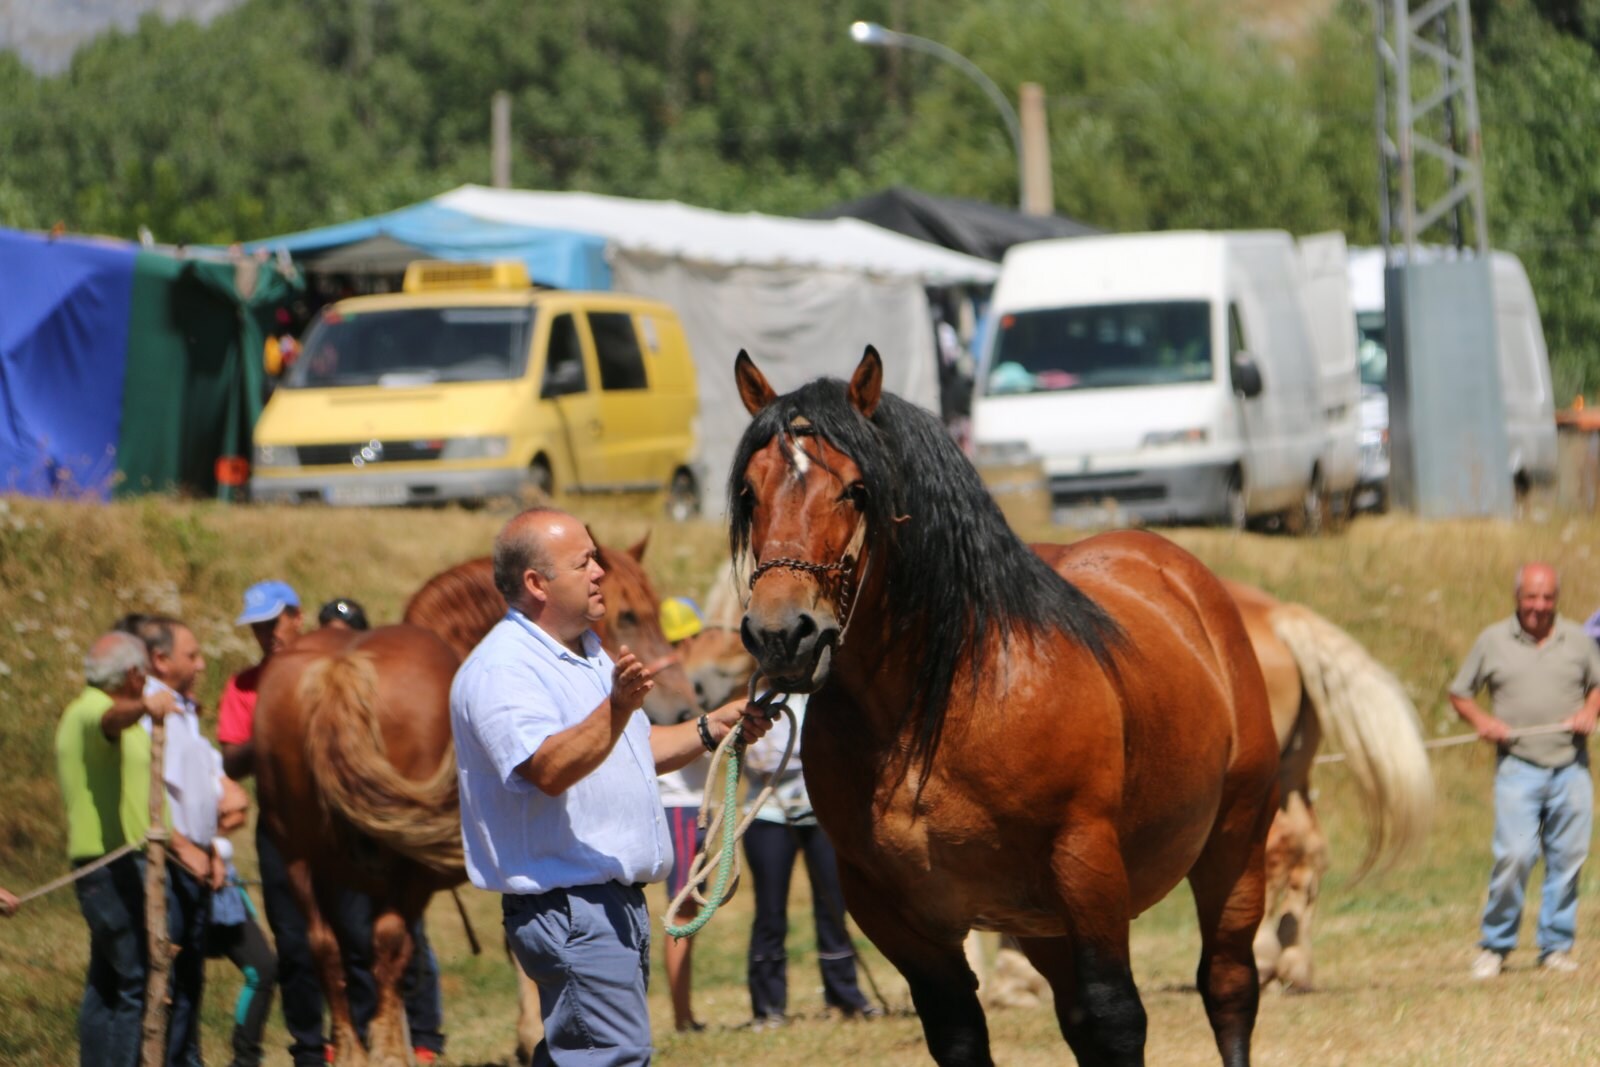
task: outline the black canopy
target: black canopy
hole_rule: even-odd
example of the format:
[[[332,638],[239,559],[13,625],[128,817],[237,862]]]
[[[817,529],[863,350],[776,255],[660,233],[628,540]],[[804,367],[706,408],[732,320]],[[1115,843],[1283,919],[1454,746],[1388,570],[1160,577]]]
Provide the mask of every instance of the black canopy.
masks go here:
[[[909,236],[992,261],[999,261],[1009,247],[1022,241],[1092,235],[1103,231],[1063,216],[1031,216],[984,202],[959,198],[933,196],[913,189],[897,187],[811,213],[814,218],[854,217]]]

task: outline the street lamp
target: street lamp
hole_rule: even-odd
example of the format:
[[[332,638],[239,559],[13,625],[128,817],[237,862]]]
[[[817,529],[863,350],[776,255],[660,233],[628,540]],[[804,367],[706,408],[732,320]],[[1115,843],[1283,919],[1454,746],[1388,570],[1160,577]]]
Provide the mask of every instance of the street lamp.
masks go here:
[[[1023,147],[1019,118],[1015,109],[1005,95],[988,76],[969,60],[949,47],[930,39],[888,29],[877,23],[857,21],[850,26],[850,37],[859,44],[876,47],[901,48],[927,53],[956,66],[981,87],[1000,112],[1012,142],[1017,161],[1019,200],[1025,206],[1024,188]]]

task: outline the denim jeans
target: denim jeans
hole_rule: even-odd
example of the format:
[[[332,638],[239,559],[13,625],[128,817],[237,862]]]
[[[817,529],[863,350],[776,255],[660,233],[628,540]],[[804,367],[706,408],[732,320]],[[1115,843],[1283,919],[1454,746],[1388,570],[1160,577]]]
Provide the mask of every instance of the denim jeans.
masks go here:
[[[200,1011],[205,972],[206,941],[211,895],[209,887],[169,857],[167,865],[167,913],[169,937],[173,946],[179,950],[168,974],[168,993],[170,1000],[166,1064],[170,1067],[200,1067]]]
[[[80,1067],[137,1067],[140,1053],[147,948],[144,933],[144,859],[134,852],[74,882],[75,891],[90,934],[90,956],[78,1025]]]
[[[1545,863],[1545,876],[1536,939],[1541,955],[1571,949],[1575,937],[1579,876],[1589,848],[1593,809],[1593,789],[1586,758],[1556,769],[1542,767],[1511,756],[1501,756],[1496,774],[1494,860],[1482,923],[1482,947],[1504,954],[1516,948],[1527,883],[1534,865],[1542,853]]]

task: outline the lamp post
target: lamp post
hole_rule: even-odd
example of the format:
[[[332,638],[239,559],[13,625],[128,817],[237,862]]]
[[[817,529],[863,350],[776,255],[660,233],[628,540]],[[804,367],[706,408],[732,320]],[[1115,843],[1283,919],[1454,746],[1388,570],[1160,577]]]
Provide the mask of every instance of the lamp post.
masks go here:
[[[980,86],[1001,114],[1012,142],[1017,161],[1019,203],[1026,206],[1023,138],[1018,115],[1012,104],[994,82],[969,60],[949,47],[933,40],[888,29],[877,23],[857,21],[850,26],[850,37],[859,44],[877,47],[902,48],[923,52],[954,65]]]

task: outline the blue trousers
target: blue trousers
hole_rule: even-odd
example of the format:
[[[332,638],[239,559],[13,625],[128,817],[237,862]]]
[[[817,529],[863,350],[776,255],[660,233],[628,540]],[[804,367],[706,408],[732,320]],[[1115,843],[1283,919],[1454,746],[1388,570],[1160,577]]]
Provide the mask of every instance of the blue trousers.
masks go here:
[[[144,932],[144,860],[135,852],[74,882],[75,893],[90,933],[89,963],[78,1022],[79,1060],[81,1067],[137,1067],[140,1051],[147,948]]]
[[[523,970],[538,985],[545,1035],[534,1051],[533,1067],[621,1067],[651,1062],[652,1040],[646,997],[650,966],[650,922],[641,888],[612,882],[530,895],[503,896],[504,925],[512,951]]]
[[[1571,949],[1575,937],[1579,876],[1588,851],[1593,819],[1593,786],[1585,759],[1557,769],[1545,768],[1511,756],[1501,756],[1496,774],[1493,864],[1482,922],[1482,947],[1505,954],[1516,947],[1527,884],[1534,864],[1543,854],[1545,875],[1536,939],[1541,955]]]
[[[747,975],[754,1017],[784,1017],[787,1009],[786,940],[788,929],[788,899],[795,860],[803,852],[811,885],[818,960],[826,1004],[852,1015],[870,1006],[858,986],[855,954],[844,923],[845,910],[834,849],[823,830],[817,825],[788,825],[758,819],[752,822],[743,838],[749,872],[755,893],[755,913],[748,950]]]
[[[145,857],[133,853],[75,882],[75,888],[90,934],[90,961],[78,1029],[81,1067],[135,1067],[139,1061],[148,947],[145,932]],[[206,923],[209,911],[209,890],[169,858],[166,898],[168,938],[179,951],[168,975],[168,991],[171,1002],[165,1063],[170,1067],[199,1066],[199,1014],[204,975]]]

